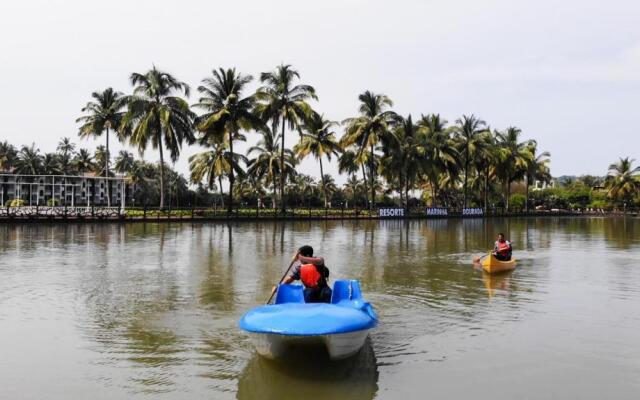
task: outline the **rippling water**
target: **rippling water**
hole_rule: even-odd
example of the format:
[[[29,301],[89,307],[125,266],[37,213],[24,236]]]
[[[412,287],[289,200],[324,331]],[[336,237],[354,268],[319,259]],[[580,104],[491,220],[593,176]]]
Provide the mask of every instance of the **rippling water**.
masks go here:
[[[470,396],[476,399],[548,398],[637,399],[640,395],[640,220],[628,218],[522,219],[328,222],[208,224],[174,224],[0,225],[0,399],[114,399],[118,398],[199,399],[286,399],[459,398]],[[271,286],[280,277],[294,250],[307,242],[325,257],[333,278],[360,278],[366,296],[374,305],[382,321],[361,353],[347,362],[331,363],[321,354],[290,359],[286,363],[263,360],[255,355],[248,339],[237,327],[238,318],[248,309],[266,300]],[[489,276],[471,266],[471,257],[485,253],[497,231],[504,231],[514,241],[519,268],[505,275]]]

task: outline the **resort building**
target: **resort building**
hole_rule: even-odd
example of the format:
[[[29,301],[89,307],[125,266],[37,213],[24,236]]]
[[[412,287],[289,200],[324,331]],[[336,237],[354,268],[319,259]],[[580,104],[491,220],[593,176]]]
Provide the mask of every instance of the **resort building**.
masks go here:
[[[541,181],[535,180],[533,185],[532,190],[541,190],[551,188],[555,188],[556,186],[556,180],[554,177],[549,183],[545,181]]]
[[[5,206],[11,204],[14,200],[18,200],[19,205],[30,206],[69,206],[73,207],[90,206],[107,206],[124,208],[126,204],[132,204],[134,190],[133,185],[123,176],[118,176],[106,178],[88,174],[81,176],[59,175],[28,175],[5,173],[0,173],[0,204]]]

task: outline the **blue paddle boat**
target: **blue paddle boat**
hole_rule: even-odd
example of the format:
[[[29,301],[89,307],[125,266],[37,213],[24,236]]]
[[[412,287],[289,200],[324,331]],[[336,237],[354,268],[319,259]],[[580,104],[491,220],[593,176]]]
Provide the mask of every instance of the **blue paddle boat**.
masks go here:
[[[363,347],[369,331],[377,325],[377,316],[371,305],[362,298],[359,282],[355,280],[337,280],[334,284],[331,303],[305,303],[302,285],[279,284],[274,304],[269,304],[253,308],[240,319],[240,328],[248,332],[257,351],[262,356],[273,359],[281,358],[290,346],[325,344],[331,359],[343,359],[355,354]]]

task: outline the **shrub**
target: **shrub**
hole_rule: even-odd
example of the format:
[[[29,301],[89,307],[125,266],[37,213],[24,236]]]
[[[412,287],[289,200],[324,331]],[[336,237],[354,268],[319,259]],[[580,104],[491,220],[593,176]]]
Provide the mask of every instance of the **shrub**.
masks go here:
[[[520,210],[525,208],[526,199],[525,195],[518,193],[514,193],[516,194],[512,194],[509,198],[509,202],[510,208],[515,209],[520,209]]]
[[[58,199],[50,198],[52,199],[48,199],[46,204],[51,207],[55,206],[59,206],[60,205],[60,201]]]
[[[22,199],[15,199],[7,201],[7,206],[12,207],[21,207],[26,205],[24,200]]]

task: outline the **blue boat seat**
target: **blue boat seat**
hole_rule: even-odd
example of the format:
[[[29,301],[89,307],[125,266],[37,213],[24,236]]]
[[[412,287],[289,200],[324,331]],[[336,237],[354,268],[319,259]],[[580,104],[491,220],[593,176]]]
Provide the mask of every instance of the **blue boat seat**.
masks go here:
[[[276,295],[275,304],[292,303],[305,303],[304,299],[303,288],[301,285],[283,284],[279,284]]]
[[[358,280],[335,280],[334,285],[331,302],[332,304],[336,304],[344,300],[358,300],[362,298],[360,286]]]

